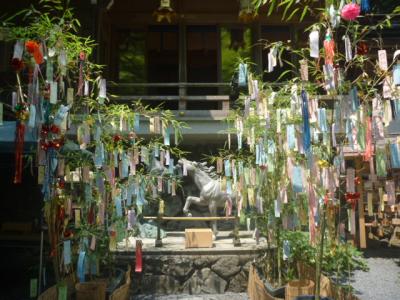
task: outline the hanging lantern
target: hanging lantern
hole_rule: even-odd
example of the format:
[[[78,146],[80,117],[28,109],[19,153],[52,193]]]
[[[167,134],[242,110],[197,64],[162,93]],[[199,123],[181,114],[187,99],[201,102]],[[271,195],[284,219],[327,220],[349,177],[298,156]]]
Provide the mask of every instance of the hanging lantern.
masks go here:
[[[257,17],[257,12],[252,2],[252,0],[240,0],[239,20],[244,23],[248,23],[256,19]]]
[[[169,23],[173,22],[176,18],[177,16],[176,12],[172,9],[171,5],[170,0],[160,0],[160,5],[157,10],[156,9],[153,13],[154,18],[155,17],[157,22],[161,22],[164,20],[165,20]]]

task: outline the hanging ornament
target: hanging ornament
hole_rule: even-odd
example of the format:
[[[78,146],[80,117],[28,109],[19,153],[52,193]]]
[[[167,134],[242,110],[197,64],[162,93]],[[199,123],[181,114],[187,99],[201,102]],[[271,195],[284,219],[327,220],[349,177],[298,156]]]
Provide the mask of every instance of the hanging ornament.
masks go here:
[[[328,64],[333,65],[333,61],[335,52],[335,45],[334,41],[332,37],[332,34],[330,29],[328,29],[326,33],[324,44],[325,56],[325,64]]]
[[[346,193],[345,196],[346,202],[351,205],[352,209],[354,210],[358,201],[360,197],[360,193],[359,192],[355,192],[353,193]]]
[[[361,11],[364,13],[366,13],[370,11],[371,9],[370,1],[368,0],[361,0]]]
[[[33,56],[36,63],[40,65],[42,62],[43,64],[43,56],[40,45],[35,41],[30,40],[25,43],[26,50]]]
[[[176,12],[171,8],[170,0],[160,0],[160,5],[157,10],[156,9],[153,13],[153,15],[158,23],[162,22],[164,19],[169,23],[170,23],[176,20],[177,16]]]
[[[240,0],[239,20],[240,21],[244,23],[248,23],[255,20],[257,17],[257,12],[252,1],[253,0]]]
[[[141,273],[142,271],[142,245],[143,245],[141,240],[136,240],[135,260],[135,272],[137,273]]]
[[[358,4],[354,3],[351,3],[347,4],[343,7],[341,12],[341,16],[344,20],[351,21],[356,19],[360,14],[360,7]]]
[[[368,52],[368,46],[366,42],[362,41],[360,41],[357,45],[357,55],[366,55]]]

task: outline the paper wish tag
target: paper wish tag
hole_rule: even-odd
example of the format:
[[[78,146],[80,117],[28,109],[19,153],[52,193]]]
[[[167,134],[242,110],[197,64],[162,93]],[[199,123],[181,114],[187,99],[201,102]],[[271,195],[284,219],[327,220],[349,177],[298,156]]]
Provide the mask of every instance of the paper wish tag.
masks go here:
[[[22,40],[18,40],[15,44],[14,46],[13,59],[16,59],[21,60],[22,58],[23,53],[24,49],[24,41]]]
[[[99,86],[99,95],[100,101],[98,102],[103,103],[104,103],[104,99],[105,100],[107,96],[106,93],[107,93],[106,86],[106,79],[100,79]]]
[[[74,100],[74,89],[72,88],[68,88],[67,91],[67,102],[68,104],[72,104]]]
[[[238,81],[238,85],[241,87],[245,87],[247,83],[247,64],[241,63],[239,64]]]
[[[91,239],[90,248],[90,250],[94,251],[96,247],[96,237],[93,235]]]
[[[373,194],[370,192],[368,192],[367,197],[367,204],[368,212],[368,216],[373,216]]]
[[[71,264],[71,242],[70,240],[66,240],[63,242],[64,250],[63,248],[64,260],[64,265],[68,265]]]
[[[387,55],[386,50],[379,50],[378,53],[379,68],[384,71],[387,71],[388,67],[387,60]]]
[[[306,81],[310,80],[309,79],[308,68],[308,64],[307,60],[303,59],[304,60],[300,60],[300,74],[301,80]]]
[[[349,36],[345,35],[343,38],[345,46],[345,56],[346,62],[350,62],[348,61],[352,60],[352,49],[351,42]]]
[[[393,81],[394,85],[398,86],[399,84],[400,86],[400,63],[398,63],[394,66],[393,67]]]
[[[51,104],[55,104],[57,103],[58,89],[57,82],[53,82],[55,81],[51,82],[50,83],[50,102]]]
[[[309,34],[310,52],[310,56],[314,58],[318,58],[319,56],[319,32],[318,30],[314,30]]]
[[[383,81],[383,85],[382,90],[383,98],[387,99],[392,97],[392,93],[391,84],[392,80],[390,76],[386,76],[384,80]]]

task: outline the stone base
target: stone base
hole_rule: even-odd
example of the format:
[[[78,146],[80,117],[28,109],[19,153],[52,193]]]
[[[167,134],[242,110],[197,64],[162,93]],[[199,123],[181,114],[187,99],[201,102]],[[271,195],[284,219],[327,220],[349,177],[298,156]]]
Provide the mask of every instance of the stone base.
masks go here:
[[[225,247],[217,247],[206,249],[185,249],[184,244],[179,248],[175,245],[174,249],[168,249],[168,247],[143,249],[143,272],[139,274],[134,274],[131,288],[133,294],[153,294],[157,295],[176,294],[215,294],[227,292],[241,293],[247,291],[248,276],[251,263],[254,259],[263,255],[267,248],[265,244],[256,245],[255,241],[250,238],[248,232],[245,236],[242,232],[240,237],[242,241],[247,241],[240,247],[234,247],[232,243],[232,238],[227,238]],[[118,264],[134,263],[135,259],[134,250],[126,252],[121,250],[117,254],[117,260]],[[218,242],[223,244],[224,240],[220,238]]]

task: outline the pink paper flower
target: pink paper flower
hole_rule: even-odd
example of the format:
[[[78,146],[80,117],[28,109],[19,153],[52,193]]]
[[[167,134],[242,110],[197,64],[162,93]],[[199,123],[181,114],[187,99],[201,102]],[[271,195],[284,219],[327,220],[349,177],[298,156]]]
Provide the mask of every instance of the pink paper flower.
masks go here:
[[[342,18],[349,21],[354,20],[359,16],[360,12],[360,7],[358,4],[354,3],[351,3],[347,4],[342,8],[341,15]]]

